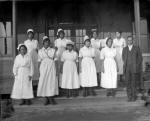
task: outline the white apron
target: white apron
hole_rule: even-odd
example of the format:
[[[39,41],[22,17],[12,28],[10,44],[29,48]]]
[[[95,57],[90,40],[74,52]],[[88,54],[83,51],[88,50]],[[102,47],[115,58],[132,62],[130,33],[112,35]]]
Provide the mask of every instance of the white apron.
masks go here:
[[[41,62],[40,69],[40,75],[38,87],[37,94],[37,96],[47,97],[50,96],[58,95],[58,81],[56,75],[55,61],[49,58],[49,57],[53,58],[54,56],[54,54],[55,50],[51,48],[46,48],[48,49],[43,48],[41,49],[40,49],[38,54],[39,56],[39,61]]]
[[[106,47],[102,49],[101,54],[101,59],[104,59],[104,74],[102,71],[101,76],[101,87],[106,88],[117,88],[117,68],[116,63],[114,59],[116,55],[116,50],[112,48],[111,48]]]
[[[27,40],[23,43],[26,45],[28,54],[30,55],[33,62],[34,67],[34,71],[33,80],[38,80],[39,78],[38,64],[38,55],[37,51],[38,47],[38,41],[33,39],[31,42],[31,40]]]
[[[63,67],[62,81],[61,88],[70,89],[76,89],[80,87],[79,78],[77,70],[76,62],[78,58],[78,56],[76,52],[74,51],[69,52],[67,49],[66,51],[64,51],[62,55],[62,59],[60,59],[64,62]]]
[[[92,87],[97,86],[97,77],[95,63],[93,59],[93,58],[95,55],[95,53],[94,48],[88,47],[90,48],[88,48],[84,46],[84,47],[81,48],[79,52],[79,57],[82,58],[81,67],[80,79],[81,83],[80,81],[82,87]]]
[[[29,80],[29,76],[32,76],[34,71],[33,66],[32,60],[31,60],[30,56],[26,55],[24,57],[20,54],[18,55],[17,55],[14,62],[13,70],[14,76],[15,74],[15,79],[12,92],[11,97],[11,98],[18,99],[28,99],[33,98],[32,80]]]

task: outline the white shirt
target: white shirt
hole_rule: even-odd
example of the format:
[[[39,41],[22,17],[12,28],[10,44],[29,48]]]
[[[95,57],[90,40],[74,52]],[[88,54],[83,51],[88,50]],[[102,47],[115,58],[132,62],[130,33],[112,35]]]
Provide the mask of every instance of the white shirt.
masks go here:
[[[38,61],[40,62],[45,59],[48,58],[54,58],[55,49],[48,47],[46,50],[43,46],[43,48],[39,50],[38,55]],[[56,61],[56,58],[55,59]]]
[[[133,46],[134,45],[128,45],[129,51],[131,51]]]
[[[95,57],[95,52],[94,48],[90,47],[89,48],[85,46],[81,48],[79,52],[79,57],[84,57],[82,58],[87,57],[91,57],[89,58]]]
[[[38,41],[33,39],[32,41],[28,39],[29,40],[24,41],[25,46],[26,45],[28,52],[29,53],[34,50],[38,49]]]

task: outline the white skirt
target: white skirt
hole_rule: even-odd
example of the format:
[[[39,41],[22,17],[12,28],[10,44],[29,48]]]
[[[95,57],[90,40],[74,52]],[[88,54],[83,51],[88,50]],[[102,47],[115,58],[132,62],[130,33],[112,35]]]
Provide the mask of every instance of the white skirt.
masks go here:
[[[81,86],[84,87],[92,87],[97,86],[97,77],[95,63],[93,59],[88,57],[84,57],[82,60],[81,65],[81,71],[82,71],[80,75],[81,82]]]
[[[50,96],[58,95],[58,81],[56,75],[55,62],[52,60],[47,58],[45,59],[41,62],[40,69],[40,75],[38,87],[37,94],[37,96],[43,96],[41,97]]]
[[[61,88],[70,89],[76,89],[80,87],[79,78],[77,71],[76,63],[73,61],[65,61],[63,67],[62,81]]]
[[[11,97],[11,98],[16,99],[28,99],[33,98],[33,91],[32,82],[33,81],[29,80],[30,69],[29,68],[21,67],[18,69],[18,74],[15,78],[15,79],[12,92]]]
[[[105,58],[104,63],[104,74],[102,71],[101,76],[101,87],[106,88],[117,88],[117,72],[116,63],[114,59],[110,58]]]

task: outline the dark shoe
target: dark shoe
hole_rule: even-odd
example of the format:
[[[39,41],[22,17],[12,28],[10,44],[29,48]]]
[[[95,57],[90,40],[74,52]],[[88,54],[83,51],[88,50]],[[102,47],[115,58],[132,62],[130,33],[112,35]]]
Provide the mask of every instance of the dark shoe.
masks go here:
[[[26,103],[24,99],[23,99],[19,105],[25,105]]]
[[[116,96],[116,92],[114,90],[111,92],[111,96],[115,97]]]
[[[52,105],[56,105],[57,103],[53,97],[52,100],[52,104],[51,102]]]
[[[49,99],[47,97],[46,100],[44,104],[45,106],[50,104]]]
[[[31,105],[32,103],[30,99],[27,100],[27,105]]]
[[[92,96],[96,96],[97,95],[95,91],[93,89],[92,91]]]
[[[107,92],[106,96],[108,97],[111,96],[111,92]]]

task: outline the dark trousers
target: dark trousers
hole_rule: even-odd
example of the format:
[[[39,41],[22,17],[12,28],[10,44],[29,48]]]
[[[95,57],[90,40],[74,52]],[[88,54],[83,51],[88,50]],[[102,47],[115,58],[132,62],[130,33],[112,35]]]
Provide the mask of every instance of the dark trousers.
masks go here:
[[[126,77],[127,85],[127,93],[128,99],[136,99],[137,97],[137,84],[136,86],[137,74],[136,73],[132,73],[131,69],[128,69],[126,72],[125,77],[126,75],[125,79]]]

